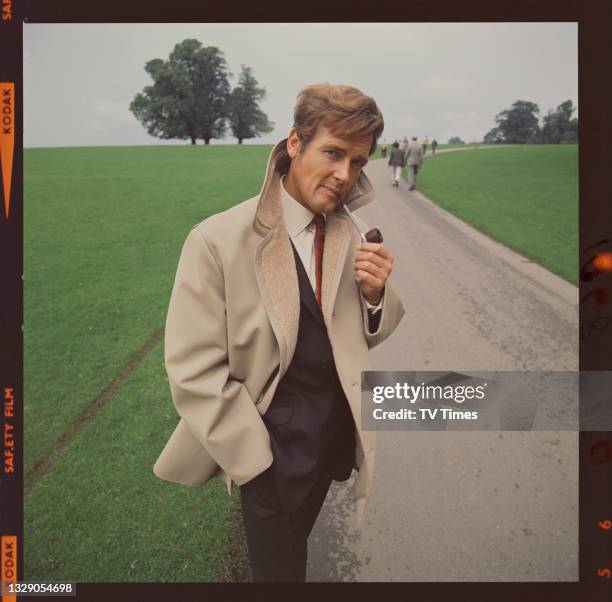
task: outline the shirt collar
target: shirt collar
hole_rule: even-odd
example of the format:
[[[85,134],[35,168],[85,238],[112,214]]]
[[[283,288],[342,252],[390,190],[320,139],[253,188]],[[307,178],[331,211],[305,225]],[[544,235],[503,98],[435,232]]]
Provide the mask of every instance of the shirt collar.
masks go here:
[[[310,225],[315,216],[315,214],[301,204],[290,195],[286,190],[284,185],[285,175],[281,179],[281,193],[283,209],[283,215],[286,227],[290,236],[294,237],[301,233],[306,228]]]

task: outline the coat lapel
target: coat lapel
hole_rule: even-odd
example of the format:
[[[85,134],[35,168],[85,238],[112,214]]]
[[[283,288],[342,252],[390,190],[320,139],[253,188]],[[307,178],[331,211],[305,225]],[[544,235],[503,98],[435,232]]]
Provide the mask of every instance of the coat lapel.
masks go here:
[[[285,372],[292,359],[297,339],[299,324],[299,310],[300,304],[298,280],[288,232],[282,222],[261,241],[257,248],[255,258],[257,279],[262,300],[279,345],[280,364],[279,371],[281,375]]]

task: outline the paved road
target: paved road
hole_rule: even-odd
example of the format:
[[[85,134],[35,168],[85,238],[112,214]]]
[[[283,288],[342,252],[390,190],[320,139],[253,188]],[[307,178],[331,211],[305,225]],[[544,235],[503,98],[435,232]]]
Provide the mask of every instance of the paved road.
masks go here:
[[[309,581],[569,581],[578,579],[578,434],[569,432],[408,432],[379,432],[374,487],[361,534],[354,530],[353,508],[348,484],[334,484],[311,537],[308,576]],[[376,201],[358,212],[369,224],[379,226],[396,260],[392,277],[408,310],[397,332],[371,356],[374,370],[457,370],[461,371],[514,370],[578,370],[578,289],[469,227],[402,183],[398,189],[391,188],[386,160],[372,161],[366,170],[378,193]]]

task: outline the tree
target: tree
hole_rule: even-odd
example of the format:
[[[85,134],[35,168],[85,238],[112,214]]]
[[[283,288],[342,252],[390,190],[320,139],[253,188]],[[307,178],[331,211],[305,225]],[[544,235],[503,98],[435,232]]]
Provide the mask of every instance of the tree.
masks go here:
[[[555,111],[549,110],[547,114],[543,119],[542,136],[542,142],[551,144],[566,143],[576,143],[578,140],[578,122],[577,118],[571,118],[576,109],[575,109],[571,100],[567,100],[557,107]]]
[[[222,52],[216,47],[203,48],[201,43],[194,39],[187,39],[175,46],[167,61],[154,59],[146,63],[145,70],[153,80],[153,85],[146,86],[141,93],[136,95],[129,108],[151,135],[165,139],[190,139],[192,144],[196,144],[196,138],[202,138],[208,145],[211,139],[224,137],[230,86],[228,82],[229,72]]]
[[[252,73],[252,69],[244,65],[240,65],[242,70],[236,87],[232,90],[229,103],[229,121],[233,134],[238,140],[238,144],[242,144],[243,139],[258,137],[263,133],[272,132],[274,124],[269,122],[267,116],[259,107],[259,102],[266,98],[266,89],[258,87],[258,83]]]
[[[465,144],[465,143],[460,137],[454,136],[449,139],[448,144]]]
[[[498,133],[502,141],[506,143],[515,144],[533,143],[539,141],[540,130],[538,117],[539,109],[538,105],[529,101],[517,100],[512,105],[510,109],[502,111],[495,117]]]
[[[503,143],[503,137],[498,127],[494,127],[485,135],[483,140],[485,144],[498,144]]]
[[[230,91],[230,86],[228,80],[230,74],[222,52],[217,47],[208,47],[201,50],[202,77],[201,84],[195,88],[201,92],[198,100],[199,116],[198,129],[199,137],[204,139],[205,144],[209,144],[211,139],[224,138],[228,111],[228,106]]]

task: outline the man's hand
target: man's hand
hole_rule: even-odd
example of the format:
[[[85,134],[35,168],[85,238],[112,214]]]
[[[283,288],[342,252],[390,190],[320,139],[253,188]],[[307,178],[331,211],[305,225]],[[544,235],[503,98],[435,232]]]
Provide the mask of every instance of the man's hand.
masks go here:
[[[361,289],[364,296],[369,303],[376,306],[380,301],[382,297],[385,284],[392,270],[393,261],[393,257],[383,244],[363,242],[357,247],[358,251],[355,260],[355,268],[356,276],[361,279],[362,285]]]

